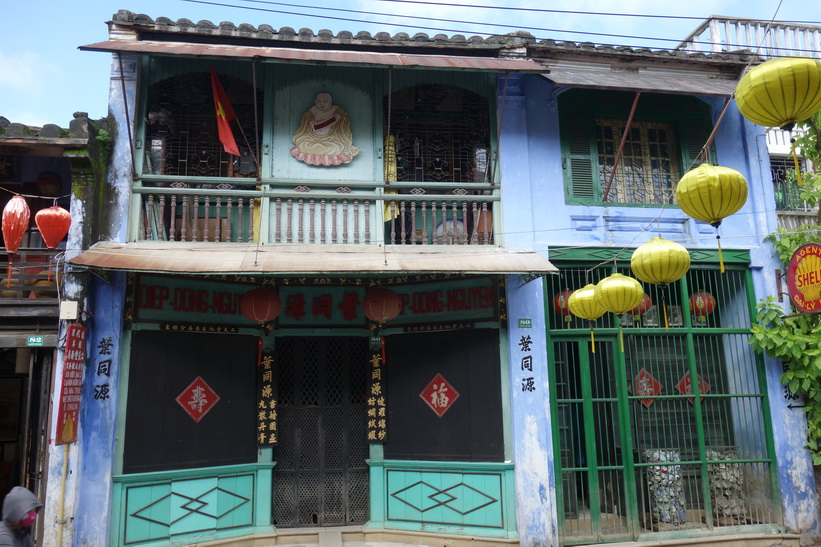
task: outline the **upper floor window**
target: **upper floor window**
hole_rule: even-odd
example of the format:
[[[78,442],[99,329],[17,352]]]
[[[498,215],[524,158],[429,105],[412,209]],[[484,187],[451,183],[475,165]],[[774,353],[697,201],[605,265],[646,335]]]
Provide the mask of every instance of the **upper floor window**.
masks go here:
[[[219,77],[238,119],[229,122],[241,155],[240,157],[226,153],[219,139],[210,73],[207,69],[200,72],[187,72],[163,77],[163,72],[170,68],[152,58],[152,76],[157,72],[157,79],[148,88],[145,119],[146,145],[143,167],[143,174],[183,176],[235,177],[256,175],[256,163],[253,158],[257,144],[257,126],[254,122],[254,99],[253,86],[245,81],[220,71]],[[262,105],[262,95],[260,91],[257,100]]]
[[[487,99],[460,87],[438,84],[418,84],[395,91],[390,98],[386,97],[384,107],[389,125],[385,129],[395,138],[396,162],[396,180],[402,182],[488,182],[490,136],[489,107]]]
[[[636,112],[626,135],[625,130],[633,99],[633,94],[622,92],[608,92],[574,89],[560,95],[559,101],[566,197],[568,203],[591,204],[605,203],[658,205],[673,202],[675,187],[683,172],[693,165],[711,130],[709,115],[706,105],[691,97],[644,94],[640,97]],[[622,152],[617,164],[616,160],[620,148]]]

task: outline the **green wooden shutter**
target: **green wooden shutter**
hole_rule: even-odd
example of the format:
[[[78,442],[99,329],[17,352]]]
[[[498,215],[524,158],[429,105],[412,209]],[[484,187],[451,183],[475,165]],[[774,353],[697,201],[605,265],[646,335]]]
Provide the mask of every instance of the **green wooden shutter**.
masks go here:
[[[705,108],[701,108],[696,111],[682,112],[682,115],[679,119],[680,137],[682,152],[682,174],[702,163],[700,155],[701,150],[706,143],[713,128],[709,116],[705,112]],[[713,164],[717,164],[714,145],[710,147],[709,156],[709,163]]]
[[[565,124],[564,130],[565,138],[565,155],[564,159],[566,194],[569,199],[576,202],[581,201],[587,202],[595,199],[596,195],[595,183],[596,179],[595,172],[596,161],[591,143],[590,120],[582,117],[571,117]]]

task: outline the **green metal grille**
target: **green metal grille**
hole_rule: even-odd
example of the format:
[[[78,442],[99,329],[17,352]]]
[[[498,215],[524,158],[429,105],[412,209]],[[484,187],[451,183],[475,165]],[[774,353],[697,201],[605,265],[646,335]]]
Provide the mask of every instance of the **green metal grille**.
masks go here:
[[[630,270],[608,264],[590,271],[593,264],[559,263],[561,274],[546,280],[549,323],[554,451],[560,486],[560,533],[563,544],[629,540],[648,534],[680,535],[702,530],[780,523],[781,518],[773,456],[772,435],[760,360],[747,345],[752,311],[749,272],[741,266],[730,266],[724,275],[711,265],[694,265],[683,279],[665,288],[643,284],[652,306],[618,317],[608,313],[593,324],[568,315],[556,301],[557,295],[594,283],[616,271],[630,276]],[[623,331],[624,352],[619,339],[619,326]]]

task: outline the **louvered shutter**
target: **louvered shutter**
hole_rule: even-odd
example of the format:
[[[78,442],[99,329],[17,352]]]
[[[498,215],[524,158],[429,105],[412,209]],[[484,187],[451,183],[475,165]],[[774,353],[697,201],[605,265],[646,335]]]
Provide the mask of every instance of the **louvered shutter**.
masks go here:
[[[565,140],[565,174],[566,194],[572,201],[592,201],[595,197],[595,159],[591,144],[592,140],[590,128],[590,120],[579,117],[571,117],[566,123],[564,128]]]

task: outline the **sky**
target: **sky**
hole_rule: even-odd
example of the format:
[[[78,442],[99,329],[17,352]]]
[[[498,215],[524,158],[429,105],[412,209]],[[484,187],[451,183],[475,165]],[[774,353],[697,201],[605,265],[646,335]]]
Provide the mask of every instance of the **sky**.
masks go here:
[[[676,3],[653,0],[576,0],[572,3],[553,0],[127,0],[0,0],[0,20],[4,25],[0,37],[0,117],[31,126],[53,123],[66,128],[76,111],[87,112],[93,120],[107,116],[111,54],[79,51],[80,46],[108,40],[107,22],[121,9],[158,18],[208,20],[216,24],[225,21],[283,28],[341,31],[398,32],[472,36],[526,30],[538,38],[664,49],[672,48],[712,15],[766,20],[797,21],[821,26],[821,3],[816,0],[692,0]],[[656,17],[617,16],[613,13],[651,15]]]

